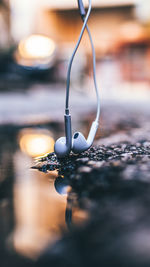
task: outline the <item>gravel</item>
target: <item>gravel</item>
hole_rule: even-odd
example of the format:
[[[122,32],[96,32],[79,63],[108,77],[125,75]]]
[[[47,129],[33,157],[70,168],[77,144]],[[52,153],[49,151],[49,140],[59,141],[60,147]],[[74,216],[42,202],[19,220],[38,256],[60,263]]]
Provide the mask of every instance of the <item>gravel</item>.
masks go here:
[[[63,160],[58,160],[55,154],[51,154],[46,158],[42,159],[35,168],[48,173],[52,168],[58,171],[58,176],[64,179],[64,183],[70,185],[72,189],[68,196],[68,203],[73,203],[89,214],[88,219],[81,225],[72,225],[69,233],[64,233],[61,240],[56,243],[53,247],[47,247],[46,251],[42,254],[36,263],[36,266],[43,266],[88,267],[92,266],[97,267],[101,266],[106,267],[110,267],[114,266],[121,267],[146,267],[150,266],[150,256],[149,252],[150,246],[150,217],[149,213],[150,201],[150,146],[149,141],[139,141],[135,143],[126,142],[106,146],[92,147],[87,151],[77,156],[72,154]],[[71,217],[68,209],[67,211]]]
[[[85,195],[89,202],[96,204],[103,197],[108,195],[113,190],[117,191],[119,186],[123,187],[130,182],[131,183],[145,183],[150,184],[150,143],[144,141],[140,142],[140,141],[133,144],[129,143],[130,142],[108,145],[110,146],[104,146],[92,147],[87,151],[78,155],[71,154],[64,159],[58,159],[54,153],[50,154],[45,158],[40,159],[40,160],[33,168],[43,172],[49,172],[53,170],[58,170],[58,177],[62,177],[64,180],[64,185],[68,184],[72,189],[71,193],[75,192],[77,196],[79,206],[89,211],[85,200],[84,202]]]
[[[88,218],[83,224],[79,225],[72,224],[69,228],[69,232],[63,233],[61,240],[56,243],[53,247],[48,247],[35,264],[40,267],[42,266],[89,267],[110,267],[114,266],[121,267],[150,267],[150,261],[150,198],[150,127],[147,121],[140,124],[133,123],[127,124],[123,131],[113,130],[110,136],[106,136],[96,141],[96,146],[92,147],[87,151],[78,155],[71,154],[64,159],[58,159],[54,153],[50,154],[46,157],[39,160],[33,168],[46,173],[54,170],[58,170],[58,177],[55,184],[59,183],[59,178],[64,186],[69,186],[68,199],[69,206],[72,205],[72,210],[67,210],[70,222],[71,220],[71,213],[76,206],[88,213]]]

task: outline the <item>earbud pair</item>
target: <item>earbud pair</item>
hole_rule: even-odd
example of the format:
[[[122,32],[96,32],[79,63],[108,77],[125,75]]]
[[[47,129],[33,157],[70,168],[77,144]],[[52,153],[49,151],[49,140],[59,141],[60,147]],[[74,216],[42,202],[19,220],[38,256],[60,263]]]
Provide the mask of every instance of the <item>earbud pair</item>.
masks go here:
[[[71,121],[71,117],[70,115],[66,115],[64,116],[65,122],[65,127],[66,137],[62,137],[57,140],[55,144],[54,150],[57,157],[62,158],[68,155],[71,151],[75,153],[75,154],[79,154],[80,153],[87,150],[89,148],[90,148],[94,140],[98,126],[98,122],[96,121],[93,122],[88,136],[87,141],[86,139],[81,132],[76,132],[72,138]]]
[[[87,24],[91,11],[92,6],[91,2],[93,1],[89,0],[88,0],[89,4],[88,8],[87,13],[86,13],[82,0],[78,0],[78,4],[81,17],[83,21],[83,26],[78,40],[70,60],[69,63],[67,75],[66,99],[65,112],[65,129],[66,137],[62,137],[57,140],[55,144],[54,150],[57,156],[57,157],[62,158],[68,155],[71,151],[77,154],[85,151],[89,148],[90,148],[93,143],[99,124],[100,110],[100,101],[96,78],[96,59],[94,45],[93,43],[91,34]],[[72,138],[71,121],[71,117],[69,114],[69,98],[70,80],[71,70],[73,61],[76,53],[78,49],[84,33],[85,29],[86,29],[88,34],[91,45],[93,58],[93,75],[95,88],[97,99],[97,112],[95,121],[93,122],[87,139],[84,137],[82,133],[78,132],[75,133]]]

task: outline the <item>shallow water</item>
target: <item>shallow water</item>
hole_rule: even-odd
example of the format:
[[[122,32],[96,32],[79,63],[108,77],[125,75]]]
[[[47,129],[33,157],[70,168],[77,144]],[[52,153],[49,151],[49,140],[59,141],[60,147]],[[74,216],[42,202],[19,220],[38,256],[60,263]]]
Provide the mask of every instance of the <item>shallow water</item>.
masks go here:
[[[32,152],[25,149],[26,153],[22,152],[24,150],[20,144],[19,137],[23,129],[18,126],[4,126],[0,128],[0,256],[4,267],[9,258],[9,264],[16,266],[9,255],[15,252],[28,258],[35,259],[47,245],[47,243],[52,244],[61,237],[62,233],[64,230],[68,231],[67,224],[69,224],[71,219],[71,211],[66,213],[66,208],[70,207],[70,202],[67,203],[67,196],[58,194],[55,189],[55,181],[57,176],[57,172],[54,172],[47,174],[29,168],[34,165],[33,156],[28,156]],[[147,123],[149,116],[149,108],[145,105],[144,109],[142,105],[139,113],[133,112],[133,107],[128,109],[128,106],[124,108],[105,107],[103,115],[103,121],[100,133],[103,137],[108,136],[108,141],[115,142],[110,139],[110,135],[118,133],[118,130],[125,132],[133,128],[140,128],[141,122],[143,126]],[[75,207],[73,210],[73,222],[80,222],[86,219],[87,214]],[[54,131],[57,132],[57,137],[61,136],[60,131],[64,131],[59,127]],[[99,144],[105,140],[101,138]],[[47,131],[48,127],[45,127],[44,131]],[[44,130],[40,128],[42,134]],[[144,112],[140,112],[143,108]],[[69,220],[66,223],[65,219]],[[111,115],[113,109],[113,116]],[[52,128],[48,128],[52,131]]]
[[[53,172],[50,174],[45,174],[29,168],[33,165],[33,158],[21,151],[18,138],[19,130],[14,127],[2,127],[0,137],[1,142],[0,149],[0,214],[0,256],[3,256],[3,262],[8,257],[9,253],[16,252],[26,257],[32,258],[36,258],[48,243],[52,244],[61,237],[62,231],[67,230],[65,219],[65,213],[67,202],[67,195],[60,195],[55,189],[54,183],[57,176],[57,172]]]

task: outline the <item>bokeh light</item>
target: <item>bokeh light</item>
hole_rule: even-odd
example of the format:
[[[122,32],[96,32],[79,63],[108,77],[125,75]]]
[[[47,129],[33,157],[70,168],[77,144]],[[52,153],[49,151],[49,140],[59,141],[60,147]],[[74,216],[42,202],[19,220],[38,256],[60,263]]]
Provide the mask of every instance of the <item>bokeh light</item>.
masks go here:
[[[45,36],[39,35],[32,35],[23,40],[21,40],[18,46],[19,53],[22,58],[29,59],[43,59],[47,57],[49,57],[54,53],[55,47],[55,43],[49,38]]]
[[[21,150],[25,153],[32,157],[36,157],[43,156],[43,155],[54,151],[54,140],[50,135],[42,133],[43,132],[31,130],[30,129],[22,132],[20,136],[20,140],[19,142]]]

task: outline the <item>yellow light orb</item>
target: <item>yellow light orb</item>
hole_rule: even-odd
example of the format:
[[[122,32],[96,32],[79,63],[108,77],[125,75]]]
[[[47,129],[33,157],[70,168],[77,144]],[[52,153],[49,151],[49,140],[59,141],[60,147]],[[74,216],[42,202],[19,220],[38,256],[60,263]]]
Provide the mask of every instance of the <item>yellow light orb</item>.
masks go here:
[[[39,157],[52,152],[54,151],[54,139],[50,136],[46,134],[40,133],[33,133],[29,131],[30,132],[28,132],[21,134],[19,145],[20,143],[20,146],[21,150],[27,154],[32,157]]]
[[[25,59],[43,59],[49,57],[54,53],[55,49],[55,44],[53,40],[48,37],[40,35],[32,35],[23,40],[21,40],[18,46],[18,50],[21,57]]]

